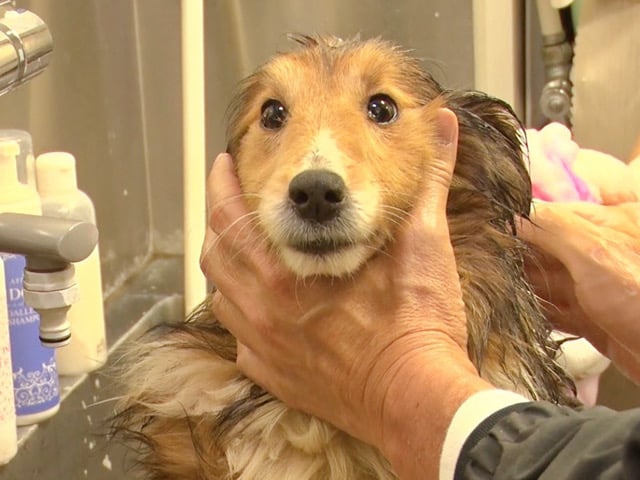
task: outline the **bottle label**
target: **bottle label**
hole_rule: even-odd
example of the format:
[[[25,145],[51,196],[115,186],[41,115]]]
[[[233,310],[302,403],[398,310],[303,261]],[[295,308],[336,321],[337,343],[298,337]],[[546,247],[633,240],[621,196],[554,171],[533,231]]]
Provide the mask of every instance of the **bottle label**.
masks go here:
[[[8,321],[6,316],[7,312],[6,293],[4,288],[0,287],[0,309],[4,310],[0,312],[0,425],[15,425],[15,409],[13,397],[12,375],[11,358]],[[4,275],[4,269],[0,267],[0,274]],[[0,454],[0,464],[3,459],[1,452]]]
[[[5,278],[11,349],[11,357],[13,372],[14,397],[17,416],[39,413],[46,411],[56,406],[59,402],[59,384],[54,350],[42,346],[39,339],[39,316],[36,311],[24,303],[23,284],[25,261],[24,256],[9,254],[1,254],[5,268]]]

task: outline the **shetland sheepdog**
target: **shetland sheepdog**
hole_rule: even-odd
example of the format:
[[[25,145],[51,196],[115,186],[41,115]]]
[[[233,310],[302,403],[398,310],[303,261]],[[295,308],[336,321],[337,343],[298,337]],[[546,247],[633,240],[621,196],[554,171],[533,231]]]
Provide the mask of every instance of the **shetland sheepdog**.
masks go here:
[[[516,217],[529,214],[532,188],[524,162],[522,127],[507,103],[477,92],[444,90],[408,53],[382,40],[342,40],[332,37],[294,36],[298,48],[276,56],[243,81],[229,111],[228,144],[248,206],[256,213],[256,222],[282,260],[299,277],[318,275],[338,276],[353,273],[376,252],[383,251],[419,196],[426,167],[436,153],[434,121],[437,109],[444,106],[456,114],[459,124],[458,157],[448,199],[447,216],[465,303],[469,330],[468,353],[483,377],[499,387],[523,392],[531,398],[560,403],[570,402],[571,381],[554,360],[558,346],[549,339],[550,328],[523,274],[525,247],[515,236]],[[318,419],[289,408],[242,375],[235,366],[236,340],[213,317],[206,302],[186,320],[151,333],[131,350],[125,361],[125,390],[115,417],[115,430],[130,440],[145,478],[181,480],[346,480],[383,480],[396,478],[388,463],[376,449]]]

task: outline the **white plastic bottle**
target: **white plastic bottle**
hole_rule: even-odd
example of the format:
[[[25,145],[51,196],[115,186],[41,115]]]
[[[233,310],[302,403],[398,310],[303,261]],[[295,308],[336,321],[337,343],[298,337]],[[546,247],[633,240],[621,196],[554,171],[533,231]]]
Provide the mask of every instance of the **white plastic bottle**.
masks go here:
[[[8,315],[6,294],[4,276],[4,264],[0,260],[0,465],[5,465],[14,457],[17,452],[17,436],[15,407],[13,393],[13,383],[11,359]]]
[[[0,142],[15,141],[19,147],[19,152],[16,157],[17,171],[18,179],[21,183],[26,184],[35,189],[36,188],[35,167],[35,161],[33,153],[32,138],[29,132],[23,130],[9,129],[4,129],[0,131]]]
[[[50,417],[58,411],[60,402],[59,384],[54,351],[41,345],[39,338],[39,316],[33,309],[25,304],[22,289],[25,263],[25,258],[20,255],[1,253],[0,257],[4,263],[7,304],[9,322],[14,396],[17,424],[22,425],[37,423]],[[17,181],[16,156],[19,152],[19,145],[14,141],[0,142],[0,213],[7,212],[41,215],[41,204],[36,190]]]
[[[75,264],[76,281],[78,285],[80,299],[68,309],[67,317],[71,325],[71,340],[69,344],[56,350],[58,372],[63,375],[76,375],[92,371],[106,364],[107,351],[99,250],[97,245],[88,258]],[[36,175],[38,192],[41,197],[43,215],[96,223],[95,210],[92,201],[85,193],[78,189],[74,156],[65,152],[50,152],[38,156],[36,160]]]

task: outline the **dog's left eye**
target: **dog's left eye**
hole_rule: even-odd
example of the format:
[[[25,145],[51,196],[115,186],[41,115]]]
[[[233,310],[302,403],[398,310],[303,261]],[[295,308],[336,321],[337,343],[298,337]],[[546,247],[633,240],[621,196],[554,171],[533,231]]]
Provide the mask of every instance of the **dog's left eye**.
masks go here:
[[[285,107],[280,101],[273,99],[269,99],[262,105],[261,112],[261,123],[263,127],[269,130],[278,130],[284,125],[288,117],[288,112]]]
[[[386,94],[376,94],[370,98],[367,106],[367,110],[369,119],[378,124],[388,124],[394,122],[398,116],[398,109],[394,100]]]

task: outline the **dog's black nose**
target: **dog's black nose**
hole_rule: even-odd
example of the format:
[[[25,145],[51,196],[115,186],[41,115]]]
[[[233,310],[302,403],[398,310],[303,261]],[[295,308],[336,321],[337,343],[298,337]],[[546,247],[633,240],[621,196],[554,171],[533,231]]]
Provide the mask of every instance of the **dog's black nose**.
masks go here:
[[[291,181],[289,187],[289,197],[298,214],[304,219],[322,223],[329,221],[336,217],[340,210],[345,196],[345,184],[340,176],[327,170],[307,170],[295,176]]]

